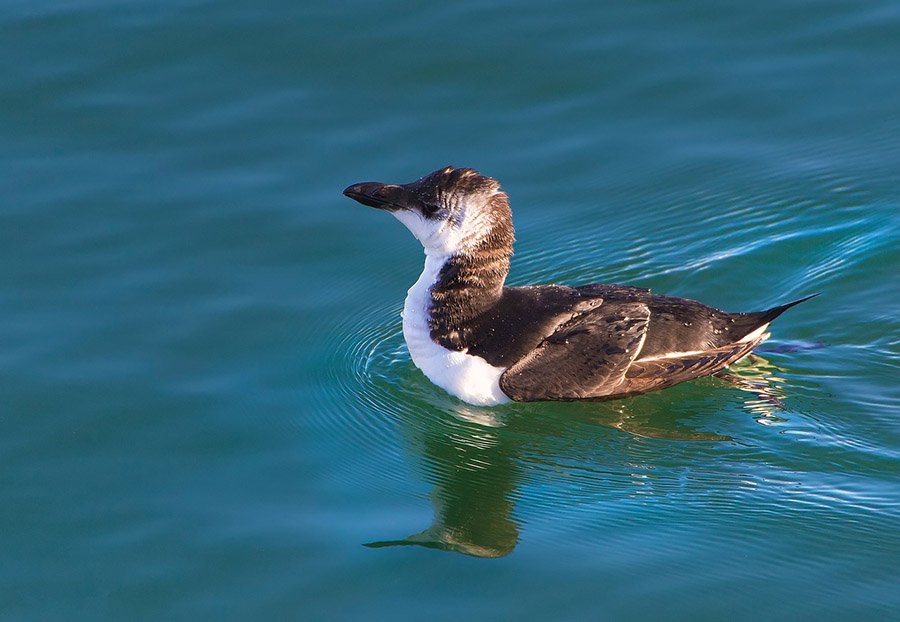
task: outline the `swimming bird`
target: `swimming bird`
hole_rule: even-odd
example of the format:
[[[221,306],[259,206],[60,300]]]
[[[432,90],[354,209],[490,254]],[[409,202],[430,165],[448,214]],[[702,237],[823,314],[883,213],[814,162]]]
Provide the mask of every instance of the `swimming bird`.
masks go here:
[[[812,296],[754,313],[727,313],[693,300],[651,293],[649,289],[616,284],[504,286],[513,252],[514,231],[508,197],[497,181],[472,169],[447,166],[406,185],[364,181],[347,187],[342,193],[364,205],[387,211],[408,228],[425,249],[425,270],[407,293],[402,315],[403,333],[413,362],[433,383],[466,403],[489,406],[514,401],[617,399],[663,388],[717,372],[741,358],[766,339],[769,323],[788,309]]]

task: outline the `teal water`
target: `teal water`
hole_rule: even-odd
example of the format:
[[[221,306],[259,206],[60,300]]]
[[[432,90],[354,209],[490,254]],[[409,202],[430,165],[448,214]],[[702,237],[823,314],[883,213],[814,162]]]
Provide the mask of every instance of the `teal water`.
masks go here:
[[[884,620],[900,611],[900,21],[896,2],[858,1],[555,3],[270,3],[11,0],[0,13],[0,456],[0,616],[3,620],[260,619]],[[600,404],[530,404],[481,409],[459,403],[432,386],[412,365],[400,334],[401,301],[422,266],[421,248],[398,223],[339,195],[348,183],[369,179],[408,181],[446,164],[474,167],[501,180],[511,199],[519,238],[510,283],[622,281],[736,310],[754,310],[817,291],[822,295],[780,317],[759,356],[734,368],[738,383],[709,378],[633,399]]]

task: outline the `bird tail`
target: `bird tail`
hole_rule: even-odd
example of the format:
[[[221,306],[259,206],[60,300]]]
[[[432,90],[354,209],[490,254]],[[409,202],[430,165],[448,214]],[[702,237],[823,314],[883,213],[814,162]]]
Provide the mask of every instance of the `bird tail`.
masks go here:
[[[760,313],[758,317],[758,325],[760,325],[768,323],[775,319],[787,310],[803,302],[820,295],[819,293],[816,293],[797,300],[781,305],[769,309]]]
[[[732,321],[735,325],[733,335],[743,335],[738,341],[746,341],[754,339],[762,334],[769,323],[790,308],[820,294],[814,294],[782,305],[774,307],[764,311],[742,314],[736,314],[732,317]]]

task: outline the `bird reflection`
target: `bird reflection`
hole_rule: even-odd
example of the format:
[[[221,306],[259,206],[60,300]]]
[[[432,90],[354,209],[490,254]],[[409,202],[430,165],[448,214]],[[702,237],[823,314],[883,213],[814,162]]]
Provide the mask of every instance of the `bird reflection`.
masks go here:
[[[716,377],[743,391],[751,393],[754,397],[744,400],[744,406],[754,417],[759,424],[768,425],[786,421],[775,413],[784,410],[784,379],[778,375],[781,370],[775,365],[761,356],[752,354],[727,371],[720,372]]]
[[[512,552],[517,545],[520,527],[515,518],[517,491],[523,480],[523,454],[539,452],[547,462],[570,462],[573,457],[560,454],[577,452],[577,446],[560,427],[577,422],[616,428],[635,436],[682,441],[709,441],[730,440],[728,436],[693,429],[683,422],[696,413],[698,402],[682,393],[673,401],[660,400],[659,395],[637,399],[598,403],[580,403],[557,405],[555,422],[537,421],[533,406],[517,405],[503,409],[489,409],[467,406],[454,401],[440,403],[441,415],[435,416],[434,408],[424,408],[419,421],[407,421],[403,431],[411,448],[435,483],[431,498],[434,509],[434,521],[427,529],[402,539],[371,542],[367,547],[418,546],[489,558],[502,557]],[[759,356],[752,355],[712,382],[729,385],[750,394],[743,406],[761,425],[783,420],[776,413],[783,409],[783,382],[775,365]],[[693,393],[709,400],[709,385],[694,388]],[[734,400],[734,394],[717,396],[721,399]]]
[[[501,557],[511,552],[518,542],[518,527],[513,517],[514,503],[513,496],[518,484],[518,468],[515,458],[515,444],[497,427],[476,427],[479,424],[455,425],[451,422],[443,421],[426,429],[424,437],[414,442],[422,453],[426,465],[433,470],[437,483],[431,495],[436,519],[428,529],[401,540],[375,542],[366,545],[372,547],[415,545],[452,551],[480,557]],[[466,421],[485,421],[491,426],[497,425],[488,416],[487,412],[463,406],[456,416]]]

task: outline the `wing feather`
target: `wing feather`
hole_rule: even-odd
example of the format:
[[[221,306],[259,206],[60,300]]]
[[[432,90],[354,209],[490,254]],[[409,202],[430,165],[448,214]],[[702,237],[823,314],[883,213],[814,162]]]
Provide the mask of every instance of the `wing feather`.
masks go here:
[[[640,393],[672,386],[681,382],[713,374],[750,353],[759,343],[767,338],[769,334],[762,334],[752,340],[735,342],[718,348],[670,357],[660,357],[633,361],[620,387],[623,395]]]
[[[593,310],[577,315],[558,326],[554,332],[539,343],[535,348],[507,370],[500,378],[500,386],[504,393],[515,401],[567,400],[597,398],[612,394],[623,380],[628,369],[639,352],[646,333],[650,314],[648,306],[641,302],[605,302]]]

